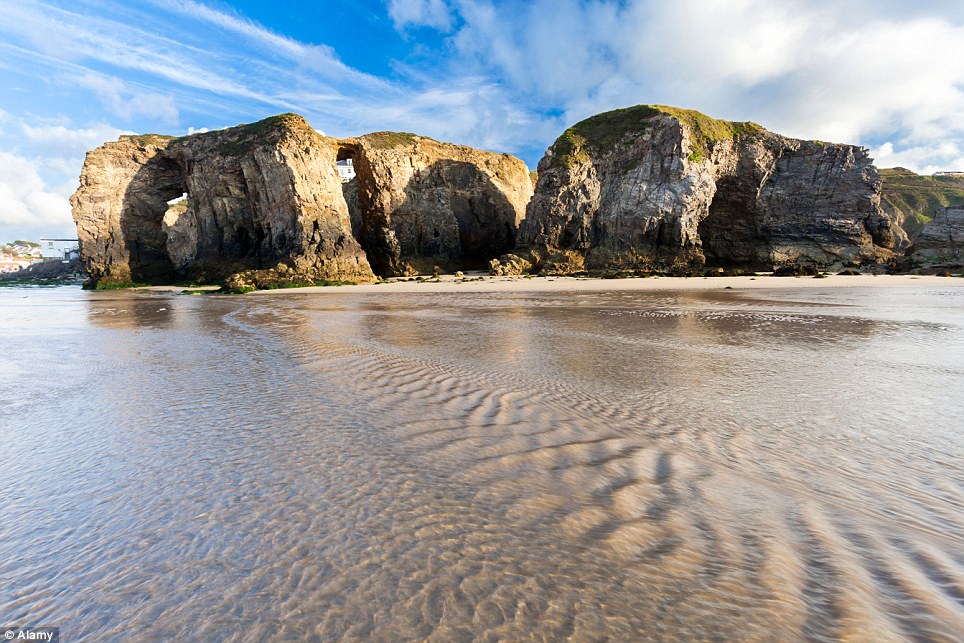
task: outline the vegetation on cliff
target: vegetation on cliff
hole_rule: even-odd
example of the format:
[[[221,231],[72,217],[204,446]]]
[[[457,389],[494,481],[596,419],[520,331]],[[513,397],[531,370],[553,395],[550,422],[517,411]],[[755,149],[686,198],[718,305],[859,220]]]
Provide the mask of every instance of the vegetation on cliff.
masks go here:
[[[415,142],[417,138],[421,138],[414,134],[409,132],[380,131],[364,135],[362,138],[370,143],[375,149],[386,149],[409,145]]]
[[[904,215],[903,227],[910,237],[914,238],[926,223],[932,220],[935,215],[946,207],[964,205],[964,175],[959,174],[926,176],[917,174],[905,168],[898,167],[889,169],[881,169],[882,185],[881,199],[884,204]]]
[[[603,154],[612,149],[629,135],[640,135],[650,128],[655,117],[666,115],[676,118],[688,130],[693,147],[689,157],[691,161],[699,161],[707,157],[714,143],[722,140],[763,131],[763,127],[753,122],[735,122],[711,118],[697,111],[661,105],[640,105],[632,107],[614,110],[585,119],[566,130],[553,144],[551,166],[570,168],[589,159],[590,153]]]
[[[284,113],[263,119],[254,123],[240,125],[222,130],[192,135],[196,137],[215,137],[220,140],[218,152],[227,156],[237,156],[247,153],[255,146],[265,144],[273,144],[279,141],[286,132],[293,130],[302,130],[316,133],[302,116],[292,113]],[[185,136],[178,140],[184,140],[191,137]]]
[[[709,156],[710,150],[715,143],[726,139],[734,139],[741,136],[755,134],[765,130],[762,126],[753,122],[735,122],[711,118],[697,111],[665,106],[654,106],[657,110],[676,118],[688,129],[693,147],[689,156],[689,160],[697,162]]]
[[[137,135],[120,135],[119,140],[123,141],[128,140],[140,146],[152,145],[159,146],[166,146],[177,138],[173,136],[150,133]]]

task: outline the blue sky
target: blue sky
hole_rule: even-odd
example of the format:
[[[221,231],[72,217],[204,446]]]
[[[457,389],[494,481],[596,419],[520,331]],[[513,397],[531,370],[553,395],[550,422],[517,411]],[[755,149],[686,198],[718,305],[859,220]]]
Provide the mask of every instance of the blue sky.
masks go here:
[[[383,130],[411,131],[443,140],[519,155],[533,169],[547,146],[567,126],[594,113],[644,102],[690,107],[720,118],[756,121],[781,134],[868,146],[881,167],[901,165],[923,172],[964,169],[964,3],[959,0],[781,0],[346,0],[214,2],[209,0],[171,0],[43,2],[0,0],[0,240],[74,234],[67,198],[76,189],[85,151],[127,132],[180,134],[229,126],[286,111],[302,113],[316,129],[337,137]]]

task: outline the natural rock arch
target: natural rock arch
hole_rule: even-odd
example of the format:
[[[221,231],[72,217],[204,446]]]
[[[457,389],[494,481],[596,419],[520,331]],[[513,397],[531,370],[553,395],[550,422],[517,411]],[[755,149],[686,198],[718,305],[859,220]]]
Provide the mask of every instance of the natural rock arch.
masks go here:
[[[436,142],[413,134],[382,132],[355,139],[336,140],[320,136],[300,116],[285,114],[252,124],[180,138],[154,136],[124,137],[88,153],[79,187],[72,198],[73,212],[92,284],[104,285],[140,281],[159,283],[175,280],[228,281],[238,287],[334,280],[370,282],[374,277],[369,258],[380,276],[430,271],[435,263],[450,269],[479,265],[510,248],[532,190],[526,165],[514,157]],[[352,157],[358,178],[342,185],[335,164]],[[187,204],[169,208],[168,202],[187,192]]]

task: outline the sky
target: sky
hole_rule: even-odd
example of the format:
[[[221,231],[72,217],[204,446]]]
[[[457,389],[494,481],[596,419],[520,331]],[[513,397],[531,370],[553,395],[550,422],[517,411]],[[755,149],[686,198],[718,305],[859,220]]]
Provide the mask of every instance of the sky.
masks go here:
[[[210,0],[57,1],[0,0],[0,241],[75,236],[68,199],[77,186],[85,152],[124,133],[186,134],[222,128],[285,112],[301,113],[320,132],[339,137],[384,130],[409,131],[446,141],[517,155],[534,169],[545,150],[566,127],[596,113],[637,104],[667,104],[699,110],[714,117],[755,122],[783,135],[868,146],[879,167],[903,166],[922,173],[964,169],[964,3],[960,0],[253,0],[229,3]]]

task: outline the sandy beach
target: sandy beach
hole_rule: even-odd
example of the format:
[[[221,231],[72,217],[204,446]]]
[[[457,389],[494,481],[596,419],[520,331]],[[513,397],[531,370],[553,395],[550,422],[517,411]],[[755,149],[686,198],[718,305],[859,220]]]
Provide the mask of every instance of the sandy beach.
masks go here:
[[[77,287],[0,288],[0,330],[5,338],[0,403],[16,421],[0,431],[0,450],[10,502],[0,503],[0,572],[10,589],[0,593],[0,623],[15,623],[26,610],[79,640],[115,640],[137,631],[145,640],[274,639],[280,623],[291,637],[362,640],[589,640],[702,639],[767,640],[958,640],[964,617],[954,579],[964,578],[962,419],[964,415],[964,279],[910,276],[783,278],[526,279],[420,282],[267,291],[241,296],[191,296],[168,292],[84,291]]]
[[[768,275],[729,277],[660,277],[613,279],[574,277],[529,277],[513,276],[499,277],[478,273],[469,273],[462,279],[457,279],[452,275],[442,275],[436,280],[417,281],[413,278],[396,278],[381,283],[338,286],[322,286],[256,291],[248,294],[259,295],[286,293],[372,293],[377,292],[398,293],[513,292],[553,292],[576,291],[582,292],[733,289],[738,290],[833,288],[854,288],[888,286],[964,287],[964,279],[929,275],[832,275],[825,278],[803,277],[773,277]],[[173,286],[152,286],[137,290],[169,292],[201,289]]]

